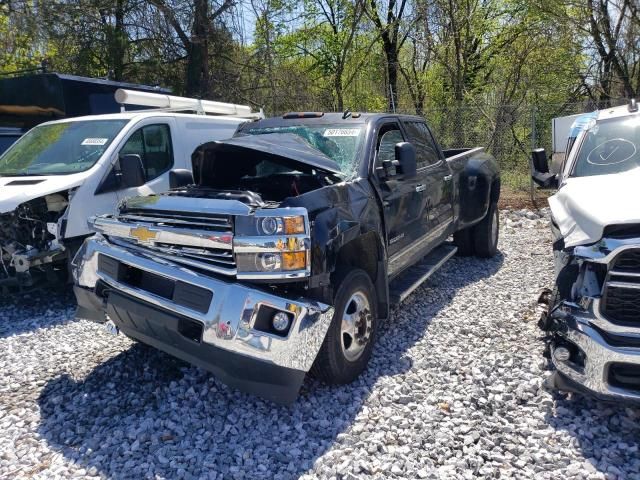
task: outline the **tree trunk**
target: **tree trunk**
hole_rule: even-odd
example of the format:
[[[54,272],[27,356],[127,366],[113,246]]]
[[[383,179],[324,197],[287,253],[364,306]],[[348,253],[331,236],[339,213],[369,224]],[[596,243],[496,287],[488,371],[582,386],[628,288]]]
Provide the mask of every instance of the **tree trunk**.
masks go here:
[[[387,61],[387,71],[389,92],[387,92],[388,102],[388,111],[393,112],[397,110],[398,90],[398,46],[394,43],[390,42],[385,44],[384,48]]]
[[[112,59],[113,61],[114,79],[121,82],[124,78],[124,59],[128,41],[124,25],[124,18],[125,14],[124,9],[124,0],[117,0],[116,5],[115,16],[114,54]]]
[[[210,83],[209,65],[208,64],[209,50],[208,45],[209,35],[208,0],[195,0],[195,8],[191,39],[187,49],[186,85],[185,92],[187,96],[196,96],[202,98],[208,95]]]

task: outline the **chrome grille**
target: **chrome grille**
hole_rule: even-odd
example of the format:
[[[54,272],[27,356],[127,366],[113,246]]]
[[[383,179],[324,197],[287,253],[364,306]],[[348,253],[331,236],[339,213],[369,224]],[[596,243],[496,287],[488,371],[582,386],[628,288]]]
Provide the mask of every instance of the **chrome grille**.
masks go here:
[[[236,275],[236,264],[232,248],[233,222],[231,215],[183,212],[170,212],[147,209],[128,209],[121,212],[117,219],[118,223],[138,228],[143,227],[159,232],[157,240],[142,243],[131,237],[117,236],[120,242],[124,243],[130,248],[134,248],[175,263],[179,263],[201,270],[230,275]],[[180,236],[170,243],[161,241],[166,234],[175,234]],[[226,236],[226,244],[219,242],[215,244],[226,248],[213,248],[210,240],[218,240]]]
[[[147,225],[160,226],[165,226],[179,228],[197,228],[201,230],[232,233],[233,229],[232,217],[228,215],[210,214],[196,214],[185,212],[166,212],[143,209],[130,209],[122,212],[118,217],[121,221],[143,223]]]
[[[625,326],[640,326],[640,248],[625,249],[614,258],[604,284],[601,312],[612,323]]]

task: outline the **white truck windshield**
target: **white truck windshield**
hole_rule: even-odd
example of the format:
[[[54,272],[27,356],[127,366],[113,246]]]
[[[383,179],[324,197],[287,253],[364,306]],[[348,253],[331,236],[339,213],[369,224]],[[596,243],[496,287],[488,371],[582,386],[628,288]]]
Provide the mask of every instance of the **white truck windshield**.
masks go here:
[[[572,177],[579,177],[619,173],[640,167],[640,116],[636,115],[600,121],[588,129],[578,152]]]
[[[127,122],[127,120],[90,120],[40,125],[31,130],[7,150],[0,158],[0,176],[16,176],[61,175],[82,172],[92,167],[98,160]]]

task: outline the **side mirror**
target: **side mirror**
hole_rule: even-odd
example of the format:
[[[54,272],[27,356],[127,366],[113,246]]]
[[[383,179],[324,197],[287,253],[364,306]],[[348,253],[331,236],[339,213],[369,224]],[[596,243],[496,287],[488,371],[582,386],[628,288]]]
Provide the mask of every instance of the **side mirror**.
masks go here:
[[[140,155],[134,154],[128,154],[119,157],[120,175],[120,181],[121,187],[126,188],[138,187],[145,183],[145,173]]]
[[[378,172],[379,170],[381,178],[388,178],[396,175],[396,168],[398,163],[397,160],[384,160],[381,167],[378,167]]]
[[[531,173],[533,181],[541,188],[546,189],[553,189],[558,187],[558,175],[549,172],[549,163],[545,149],[539,148],[532,151],[531,167],[532,173]]]
[[[192,172],[188,170],[184,169],[174,169],[169,172],[169,181],[171,189],[178,188],[193,184],[194,180]]]
[[[416,153],[415,148],[410,142],[400,142],[395,145],[395,155],[398,162],[398,166],[397,170],[407,178],[412,178],[416,176],[417,165],[416,162]]]

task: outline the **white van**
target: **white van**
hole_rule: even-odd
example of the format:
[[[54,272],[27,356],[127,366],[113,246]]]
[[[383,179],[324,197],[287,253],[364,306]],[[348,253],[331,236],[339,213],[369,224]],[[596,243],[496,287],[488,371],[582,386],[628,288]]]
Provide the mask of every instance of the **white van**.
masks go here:
[[[212,116],[203,114],[202,102],[190,99],[181,99],[197,103],[201,114],[189,114],[163,110],[144,111],[81,117],[45,123],[33,128],[0,157],[0,288],[10,285],[27,286],[33,284],[33,274],[45,274],[51,281],[66,277],[67,261],[91,232],[87,224],[87,218],[98,214],[116,213],[119,202],[128,197],[158,193],[189,182],[191,178],[191,154],[202,143],[231,137],[239,125],[256,114],[246,115],[250,108],[241,106],[232,110],[244,116]]]

